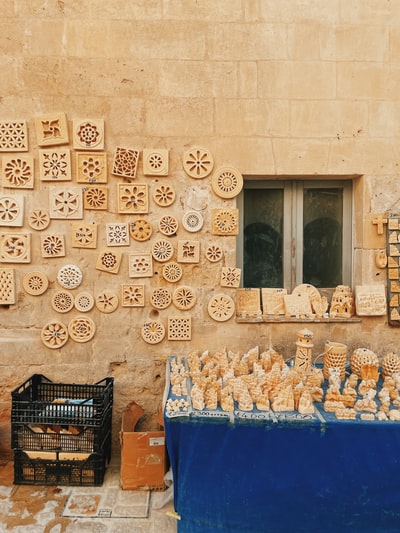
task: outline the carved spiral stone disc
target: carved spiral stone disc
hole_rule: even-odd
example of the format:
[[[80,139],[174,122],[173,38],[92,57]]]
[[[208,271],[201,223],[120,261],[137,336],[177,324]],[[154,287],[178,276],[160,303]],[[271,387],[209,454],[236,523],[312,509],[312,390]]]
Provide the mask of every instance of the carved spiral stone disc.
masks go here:
[[[188,212],[184,214],[182,221],[184,227],[187,231],[192,232],[196,232],[200,230],[203,226],[203,218],[201,214],[195,211],[188,211]]]
[[[171,236],[176,234],[178,230],[178,223],[175,217],[168,215],[161,218],[158,225],[159,231],[163,234],[167,236]]]
[[[219,196],[226,199],[233,198],[238,195],[241,191],[243,187],[243,178],[241,173],[236,169],[232,167],[222,167],[215,172],[211,180],[211,185],[214,192]]]
[[[191,177],[196,179],[200,179],[204,178],[210,174],[212,170],[214,164],[214,160],[212,155],[209,151],[198,147],[196,147],[185,152],[183,156],[183,167],[186,173]]]
[[[37,209],[30,212],[28,216],[28,223],[31,228],[40,231],[45,229],[49,226],[50,222],[50,216],[48,210]]]
[[[183,270],[179,263],[175,262],[171,262],[164,265],[162,271],[162,275],[165,280],[173,283],[177,282],[181,279],[183,274]]]
[[[117,309],[119,302],[118,295],[111,291],[106,290],[101,293],[97,296],[95,301],[97,309],[104,313],[111,313]]]
[[[44,345],[51,349],[55,349],[60,348],[65,345],[69,338],[68,329],[64,324],[58,321],[54,320],[49,322],[42,328],[41,335],[41,339]]]
[[[150,344],[156,344],[160,342],[164,339],[166,331],[164,326],[161,322],[155,321],[146,322],[142,328],[141,333],[142,339],[146,342]]]
[[[68,325],[68,331],[70,338],[76,342],[82,343],[87,342],[92,339],[95,333],[96,329],[95,323],[90,317],[84,316],[78,316],[71,320]]]
[[[151,303],[154,308],[159,309],[165,309],[171,304],[172,298],[170,291],[167,288],[161,287],[160,288],[154,289],[151,295]]]
[[[163,239],[155,241],[152,247],[152,256],[156,261],[160,262],[164,262],[168,261],[172,258],[174,251],[172,244],[168,240]]]
[[[217,262],[221,260],[223,255],[223,253],[220,247],[215,245],[210,245],[206,250],[205,255],[207,259],[211,262]]]
[[[187,286],[181,286],[176,288],[173,294],[173,302],[175,306],[179,309],[184,310],[189,310],[195,305],[196,301],[196,295],[194,291],[191,287]]]
[[[23,278],[23,287],[26,292],[31,295],[38,296],[44,293],[48,289],[49,281],[47,275],[42,272],[38,271],[27,272]]]
[[[235,311],[235,305],[233,299],[229,295],[223,294],[217,294],[211,298],[208,304],[208,312],[211,318],[215,320],[220,322],[229,320],[233,315]]]
[[[163,184],[155,188],[153,195],[153,199],[156,204],[161,207],[167,207],[171,205],[174,201],[176,195],[174,189],[169,185]]]
[[[147,240],[151,237],[152,233],[152,226],[148,221],[143,219],[139,219],[134,222],[131,222],[129,226],[130,232],[131,237],[136,240],[142,242]]]
[[[75,301],[74,304],[76,309],[81,312],[87,312],[91,310],[93,308],[94,304],[94,297],[88,292],[81,292],[75,297]]]
[[[82,276],[82,272],[78,266],[70,264],[71,265],[66,265],[60,269],[57,276],[57,280],[60,285],[65,288],[73,289],[77,287],[81,284],[83,275]]]
[[[51,299],[51,304],[54,310],[60,313],[65,313],[71,310],[74,306],[74,298],[71,292],[62,290],[60,291],[56,291],[53,295]]]

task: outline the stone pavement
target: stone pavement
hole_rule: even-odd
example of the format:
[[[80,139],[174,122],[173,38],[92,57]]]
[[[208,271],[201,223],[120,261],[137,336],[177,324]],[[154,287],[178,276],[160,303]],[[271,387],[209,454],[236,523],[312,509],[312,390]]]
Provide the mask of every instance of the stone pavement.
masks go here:
[[[0,466],[0,533],[161,533],[176,533],[177,528],[171,500],[171,489],[164,492],[130,491],[121,491],[119,484],[119,465],[112,464],[108,467],[103,485],[98,487],[43,486],[39,485],[13,485],[13,464],[10,462]]]

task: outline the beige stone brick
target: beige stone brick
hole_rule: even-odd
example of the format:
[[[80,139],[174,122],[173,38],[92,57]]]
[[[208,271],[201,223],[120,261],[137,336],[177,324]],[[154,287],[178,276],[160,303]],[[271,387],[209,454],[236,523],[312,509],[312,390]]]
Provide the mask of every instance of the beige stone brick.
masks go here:
[[[276,173],[276,166],[272,142],[270,138],[250,137],[246,138],[236,137],[219,137],[214,141],[215,151],[221,164],[225,164],[229,161],[231,165],[239,169],[242,174],[251,175],[272,175]]]
[[[225,22],[240,21],[242,17],[242,4],[241,0],[203,0],[193,3],[186,0],[168,0],[163,2],[163,16],[168,19],[181,19],[179,20],[192,19],[203,20],[213,22]]]
[[[336,24],[338,20],[340,0],[329,0],[329,2],[318,0],[307,0],[299,2],[293,2],[293,0],[279,0],[279,3],[275,0],[259,0],[260,10],[260,16],[262,20],[284,23],[310,23],[323,23]]]
[[[215,125],[217,135],[230,136],[241,136],[245,131],[247,136],[284,136],[288,135],[289,129],[289,103],[284,100],[273,101],[269,100],[251,99],[220,99],[216,101],[215,112]]]
[[[3,97],[11,95],[15,95],[15,83],[18,66],[13,58],[9,56],[0,56],[0,69],[2,73],[2,76],[0,76],[0,93]]]
[[[331,99],[336,98],[336,67],[333,62],[309,61],[311,62],[289,61],[265,61],[259,63],[259,97],[264,98],[290,98],[299,99],[310,98],[310,94],[315,99]]]
[[[397,2],[382,2],[379,0],[364,0],[360,1],[356,0],[340,0],[339,4],[340,23],[347,24],[356,24],[360,25],[369,24],[384,23],[382,24],[390,23],[394,20],[398,20],[400,13],[400,4]]]
[[[25,25],[24,21],[17,19],[2,19],[0,22],[0,48],[2,51],[2,56],[16,56],[23,53],[24,47],[24,41]],[[2,6],[1,5],[3,11],[3,4]]]
[[[224,62],[216,61],[169,61],[159,66],[159,92],[162,97],[201,97],[205,98],[210,97],[231,98],[237,96],[238,92],[238,85],[237,62],[228,61]]]
[[[313,100],[305,101],[293,100],[290,105],[290,115],[291,119],[290,132],[293,137],[310,137],[317,138],[323,137],[340,138],[344,137],[365,135],[368,125],[368,104],[365,102],[351,102],[331,100]]]
[[[328,159],[330,147],[330,142],[326,142],[317,139],[304,141],[305,140],[287,139],[273,139],[273,150],[275,158],[276,173],[284,175],[290,174],[295,176],[305,174],[328,174]]]
[[[253,61],[240,61],[238,67],[238,96],[244,98],[253,98],[257,97],[257,62]]]
[[[369,123],[368,132],[371,137],[400,137],[400,102],[396,101],[371,101],[369,104]]]
[[[229,59],[234,60],[246,60],[283,59],[287,58],[287,33],[286,26],[282,24],[254,23],[253,24],[230,24],[220,24],[216,30],[209,35],[207,50],[209,58],[223,60]]]
[[[324,35],[330,29],[323,26],[319,23],[315,23],[313,24],[290,24],[288,28],[288,54],[290,59],[295,60],[318,60],[320,57],[320,34]]]
[[[64,54],[64,21],[60,20],[54,20],[43,19],[32,21],[29,27],[29,35],[24,43],[29,54],[35,56],[59,56]]]
[[[329,156],[329,163],[328,167],[330,172],[335,172],[351,174],[389,174],[397,171],[400,159],[400,148],[396,140],[371,139],[359,137],[357,138],[349,138],[332,141]]]
[[[378,62],[387,61],[389,54],[389,31],[387,25],[362,25],[358,24],[342,26],[333,30],[328,30],[322,34],[321,39],[323,43],[321,46],[321,58],[326,60],[345,61],[374,61]]]
[[[370,62],[341,62],[337,64],[337,97],[347,99],[371,99],[380,100],[391,99],[396,100],[398,95],[398,90],[400,79],[400,67],[397,65],[392,65]]]

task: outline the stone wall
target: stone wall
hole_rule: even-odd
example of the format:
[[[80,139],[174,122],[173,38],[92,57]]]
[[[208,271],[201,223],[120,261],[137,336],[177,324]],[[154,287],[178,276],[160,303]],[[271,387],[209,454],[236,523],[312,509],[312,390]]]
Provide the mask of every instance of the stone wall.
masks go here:
[[[183,155],[193,147],[203,147],[213,155],[215,169],[230,165],[245,175],[354,177],[354,285],[385,281],[385,273],[375,267],[375,252],[386,244],[371,221],[376,215],[399,211],[398,184],[400,120],[400,3],[392,1],[370,0],[117,0],[108,2],[97,0],[3,0],[0,18],[0,122],[27,121],[29,149],[21,155],[34,157],[34,187],[18,191],[5,185],[2,168],[1,196],[20,194],[24,197],[25,218],[21,227],[1,227],[3,232],[31,234],[31,262],[0,265],[14,270],[16,303],[0,306],[0,453],[9,453],[10,391],[34,373],[41,373],[55,381],[91,383],[109,375],[115,378],[114,436],[116,445],[121,409],[134,398],[150,415],[157,410],[163,392],[166,357],[171,354],[185,355],[192,350],[246,350],[254,346],[266,347],[270,342],[288,357],[294,354],[295,333],[303,324],[251,324],[212,320],[207,309],[211,296],[222,293],[235,298],[235,288],[220,287],[221,267],[235,267],[236,236],[214,236],[212,208],[235,209],[237,200],[220,198],[210,187],[210,176],[194,180],[183,169]],[[76,150],[73,145],[75,119],[104,119],[105,152],[108,162],[107,183],[109,202],[106,210],[84,210],[80,220],[52,219],[45,231],[30,228],[27,217],[32,210],[48,208],[54,191],[86,186],[77,182]],[[70,292],[88,291],[95,298],[106,289],[120,296],[122,284],[144,284],[144,307],[119,307],[110,314],[95,308],[85,314],[94,321],[96,333],[88,343],[69,340],[60,349],[47,347],[41,340],[42,327],[53,319],[67,324],[81,314],[74,309],[63,314],[52,308],[52,295],[60,289],[56,274],[67,264],[78,265],[83,274],[82,286]],[[138,242],[131,238],[129,246],[111,248],[123,254],[118,274],[96,269],[99,254],[106,247],[106,224],[131,222],[140,217],[118,212],[118,183],[147,184],[150,209],[143,216],[154,229],[149,241]],[[315,352],[320,353],[326,339],[348,343],[350,349],[363,345],[381,354],[397,349],[398,329],[388,326],[386,317],[367,317],[356,323],[308,324],[314,334]],[[35,118],[55,114],[66,114],[69,141],[58,148],[71,149],[72,181],[52,184],[41,179],[39,155],[44,146],[39,146]],[[166,281],[162,274],[163,263],[154,261],[152,277],[130,278],[128,253],[151,253],[152,244],[163,237],[172,242],[176,261],[179,241],[194,240],[200,244],[199,261],[181,264],[184,276],[177,284]],[[142,339],[142,327],[152,320],[167,326],[170,317],[191,318],[191,340],[162,340],[154,345]],[[178,309],[173,304],[162,310],[151,306],[151,291],[162,286],[172,291],[178,286],[190,286],[197,298],[192,309]],[[126,180],[112,174],[113,157],[117,146],[141,152],[135,180]],[[169,176],[144,176],[142,149],[168,150]],[[73,222],[98,225],[97,248],[77,248],[72,245]],[[36,269],[46,274],[50,287],[40,297],[27,294],[23,286],[24,275]],[[65,257],[43,257],[42,233],[65,236]],[[152,197],[154,189],[166,182],[177,192],[174,203],[168,207],[157,206]],[[186,232],[181,220],[194,203],[205,220],[200,232]],[[157,228],[161,216],[173,216],[180,223],[176,236],[164,237]],[[223,251],[221,262],[213,263],[204,257],[208,246],[214,243]]]

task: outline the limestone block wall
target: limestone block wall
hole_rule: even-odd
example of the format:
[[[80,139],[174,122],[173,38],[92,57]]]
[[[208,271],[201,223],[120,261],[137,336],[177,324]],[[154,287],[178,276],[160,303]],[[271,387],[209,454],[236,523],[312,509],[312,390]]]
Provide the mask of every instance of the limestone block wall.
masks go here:
[[[3,0],[0,16],[0,124],[27,123],[27,151],[2,150],[0,197],[23,198],[22,225],[1,224],[2,250],[11,255],[7,234],[30,235],[30,261],[1,262],[0,270],[13,269],[16,303],[0,305],[0,453],[9,453],[10,391],[35,372],[64,382],[93,382],[109,375],[115,377],[115,447],[122,407],[134,398],[150,415],[158,409],[164,387],[165,357],[194,350],[243,349],[271,343],[288,357],[294,354],[295,333],[303,324],[238,323],[234,316],[223,322],[211,317],[207,306],[214,295],[223,294],[235,300],[236,287],[221,287],[222,267],[236,267],[236,232],[216,236],[213,209],[236,210],[236,197],[223,198],[212,189],[212,175],[224,166],[236,169],[244,176],[305,176],[354,178],[353,284],[386,283],[385,273],[374,265],[375,252],[385,247],[385,235],[378,235],[372,220],[378,215],[399,212],[400,60],[400,3],[377,0],[148,0],[87,1],[71,0]],[[387,317],[366,317],[357,323],[311,324],[316,354],[320,352],[326,339],[346,342],[350,349],[363,345],[382,354],[397,349],[399,330],[388,325]],[[118,307],[108,314],[96,306],[86,312],[60,310],[66,303],[58,298],[54,307],[54,294],[62,289],[56,277],[65,265],[75,265],[83,272],[80,287],[67,290],[75,297],[85,291],[95,299],[108,291],[119,297]],[[77,154],[91,152],[94,147],[74,144],[80,120],[104,125],[104,146],[96,146],[92,154],[104,156],[107,166],[105,181],[79,181]],[[53,217],[57,194],[79,189],[78,196],[94,184],[106,188],[108,201],[106,209],[83,208],[80,216]],[[83,325],[95,334],[84,343],[69,338],[60,349],[43,343],[42,328],[52,320],[75,325],[78,316],[90,317]],[[70,181],[44,181],[40,156],[47,149],[71,151]],[[149,239],[116,246],[107,244],[107,224],[129,225],[142,218],[153,228]],[[120,184],[145,186],[149,208],[143,212],[121,212]],[[212,172],[199,179],[191,177],[184,169],[185,154],[199,146],[213,156]],[[41,145],[37,127],[55,116],[67,118],[62,144]],[[188,287],[196,302],[189,310],[172,304],[159,309],[163,292],[152,302],[153,290],[166,289],[172,295],[176,287]],[[118,147],[139,152],[135,178],[112,174],[115,153]],[[33,184],[25,188],[5,178],[7,162],[30,158]],[[144,149],[167,155],[168,175],[145,174]],[[26,293],[23,277],[34,270],[45,274],[50,285],[40,296]],[[130,277],[130,254],[151,255],[152,276]],[[122,285],[143,285],[143,306],[122,306]],[[143,327],[151,321],[163,324],[166,336],[154,345],[141,335]],[[64,255],[44,256],[43,235],[64,240]],[[52,209],[49,226],[43,230],[31,227],[28,216],[34,211]],[[81,236],[79,224],[97,229],[96,247],[75,247]],[[152,256],[153,244],[165,239],[173,248],[172,257],[163,263]],[[176,193],[170,206],[157,205],[152,194],[164,183]],[[186,230],[182,221],[189,210],[201,215],[204,225],[196,232]],[[177,282],[163,278],[163,265],[173,261],[182,267],[182,278]],[[160,232],[159,221],[169,215],[179,224],[175,235]],[[195,241],[198,260],[182,261],[182,243]],[[104,269],[110,257],[100,257],[106,249],[120,258],[118,272]],[[205,253],[213,244],[222,252],[220,261],[211,262]],[[168,330],[170,318],[178,321]]]

